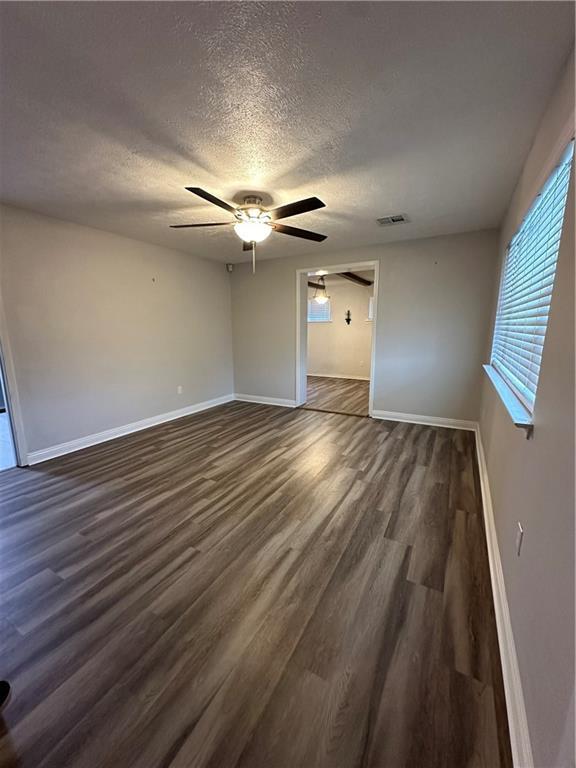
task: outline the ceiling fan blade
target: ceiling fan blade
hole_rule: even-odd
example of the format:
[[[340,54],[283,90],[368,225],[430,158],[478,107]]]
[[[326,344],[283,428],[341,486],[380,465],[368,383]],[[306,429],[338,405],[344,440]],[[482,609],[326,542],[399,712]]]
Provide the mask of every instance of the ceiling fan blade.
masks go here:
[[[236,212],[236,208],[232,207],[230,204],[223,201],[206,191],[200,188],[192,187],[186,187],[187,190],[196,195],[228,211],[233,214],[237,213]]]
[[[272,219],[273,220],[289,217],[325,207],[325,203],[315,196],[285,205],[269,211],[268,212]]]
[[[275,224],[273,228],[276,232],[301,238],[318,242],[324,241],[328,236],[321,234],[302,229],[284,225],[282,224]]]
[[[230,226],[235,222],[219,222],[217,223],[202,223],[190,224],[174,225],[170,225],[170,228],[188,228],[205,227],[226,226]]]
[[[252,249],[252,244],[249,242],[247,242],[243,241],[242,246],[242,250],[245,251],[251,251]]]

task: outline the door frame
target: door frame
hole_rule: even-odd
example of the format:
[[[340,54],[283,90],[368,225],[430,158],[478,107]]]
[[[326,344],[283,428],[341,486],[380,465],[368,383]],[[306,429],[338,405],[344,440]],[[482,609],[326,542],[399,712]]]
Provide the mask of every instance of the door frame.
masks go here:
[[[306,401],[307,351],[307,323],[308,277],[318,276],[318,271],[328,274],[366,269],[374,269],[374,275],[373,296],[374,294],[371,345],[371,353],[369,395],[369,416],[373,416],[376,367],[376,341],[378,329],[377,320],[378,312],[379,276],[380,260],[375,260],[357,262],[346,262],[336,265],[320,265],[296,270],[296,362],[295,401],[296,407],[304,405]]]

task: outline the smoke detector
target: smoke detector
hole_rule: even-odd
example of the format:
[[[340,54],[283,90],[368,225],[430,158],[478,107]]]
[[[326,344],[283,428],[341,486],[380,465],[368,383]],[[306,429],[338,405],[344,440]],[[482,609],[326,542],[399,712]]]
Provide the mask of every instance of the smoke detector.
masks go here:
[[[408,222],[408,217],[404,214],[395,214],[382,217],[377,219],[377,223],[381,226],[385,227],[387,226],[391,226],[402,223]]]

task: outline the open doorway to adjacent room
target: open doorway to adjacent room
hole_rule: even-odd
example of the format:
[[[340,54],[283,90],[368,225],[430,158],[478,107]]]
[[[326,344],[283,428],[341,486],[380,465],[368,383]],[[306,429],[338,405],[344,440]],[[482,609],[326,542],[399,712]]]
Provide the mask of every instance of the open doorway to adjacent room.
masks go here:
[[[3,367],[0,360],[0,471],[10,468],[15,467],[17,463],[15,446],[12,427],[8,405],[8,399],[4,380]]]
[[[305,295],[306,333],[301,335],[301,364],[306,370],[304,401],[299,403],[302,408],[369,417],[371,409],[371,388],[376,268],[365,266],[358,268],[316,269],[306,275]],[[300,379],[305,379],[301,371]]]

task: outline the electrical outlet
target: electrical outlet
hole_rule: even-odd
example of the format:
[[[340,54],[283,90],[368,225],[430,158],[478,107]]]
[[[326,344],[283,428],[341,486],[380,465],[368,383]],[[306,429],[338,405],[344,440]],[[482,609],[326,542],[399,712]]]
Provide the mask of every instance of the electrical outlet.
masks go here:
[[[517,523],[516,544],[516,548],[517,556],[519,557],[521,553],[521,549],[522,547],[524,530],[520,522]]]
[[[177,394],[180,395],[183,393],[183,389],[182,385],[178,385],[177,388]]]

